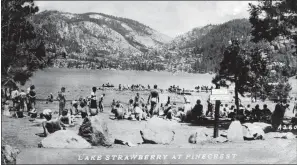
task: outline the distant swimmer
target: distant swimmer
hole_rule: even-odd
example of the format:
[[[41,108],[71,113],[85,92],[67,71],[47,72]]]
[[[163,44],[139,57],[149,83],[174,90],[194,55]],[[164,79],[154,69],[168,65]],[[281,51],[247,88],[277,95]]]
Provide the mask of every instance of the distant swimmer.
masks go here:
[[[154,85],[154,88],[150,93],[148,100],[148,105],[150,101],[150,103],[151,107],[149,112],[152,117],[153,113],[153,112],[155,108],[156,108],[158,103],[159,103],[159,93],[157,89],[157,85]]]

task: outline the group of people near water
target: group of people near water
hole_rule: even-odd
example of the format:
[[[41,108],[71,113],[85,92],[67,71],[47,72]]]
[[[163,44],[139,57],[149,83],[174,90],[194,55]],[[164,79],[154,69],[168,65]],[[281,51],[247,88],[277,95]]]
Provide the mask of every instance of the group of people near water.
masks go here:
[[[10,98],[12,101],[12,108],[10,107],[8,102],[7,99],[7,95],[6,97],[3,91],[2,92],[2,104],[4,111],[3,110],[4,115],[9,116],[11,116],[10,112],[11,110],[16,112],[14,115],[17,117],[22,117],[24,116],[23,112],[25,111],[29,113],[30,116],[30,113],[35,111],[36,99],[36,94],[35,87],[36,86],[32,85],[27,89],[26,93],[24,89],[19,90],[19,89],[16,85],[11,92]]]
[[[209,99],[207,102],[207,108],[204,114],[204,108],[199,99],[196,102],[194,106],[184,94],[184,101],[181,106],[176,104],[176,102],[172,102],[169,95],[166,102],[162,102],[159,97],[160,93],[160,89],[155,84],[150,92],[147,101],[137,92],[135,97],[128,100],[128,104],[124,103],[119,100],[113,99],[111,106],[111,111],[114,115],[113,119],[146,120],[153,116],[158,116],[165,119],[176,120],[183,122],[189,122],[202,119],[202,120],[209,117],[214,119],[214,105]],[[45,109],[40,115],[40,117],[46,119],[42,125],[44,129],[44,135],[46,135],[60,129],[64,129],[68,125],[72,125],[75,117],[79,117],[84,118],[88,116],[95,116],[100,114],[100,112],[104,112],[104,107],[103,103],[105,96],[104,92],[98,98],[97,87],[92,87],[90,95],[84,98],[82,97],[76,100],[71,101],[70,108],[66,108],[66,88],[62,87],[58,94],[57,99],[59,107],[58,113],[59,115],[56,119],[52,119],[53,112],[49,109]],[[281,102],[277,103],[273,112],[264,103],[262,110],[258,104],[253,109],[249,104],[246,107],[241,104],[237,110],[236,106],[229,103],[221,104],[219,108],[219,117],[224,118],[237,119],[243,122],[246,121],[260,121],[270,123],[275,127],[279,125],[286,111],[289,107],[285,99]],[[20,112],[27,111],[29,116],[35,119],[38,115],[35,107],[36,103],[36,95],[35,86],[31,85],[25,93],[24,90],[18,91],[18,87],[14,89],[11,94],[11,98],[13,103],[13,109]],[[47,99],[47,102],[53,102],[53,96],[51,93]],[[293,114],[295,111],[295,116],[296,118],[297,104],[293,108]],[[5,102],[4,106],[8,104]]]
[[[119,84],[118,89],[120,91],[126,90],[139,91],[149,90],[151,89],[150,85],[145,86],[141,84],[133,84],[129,85],[123,84]]]

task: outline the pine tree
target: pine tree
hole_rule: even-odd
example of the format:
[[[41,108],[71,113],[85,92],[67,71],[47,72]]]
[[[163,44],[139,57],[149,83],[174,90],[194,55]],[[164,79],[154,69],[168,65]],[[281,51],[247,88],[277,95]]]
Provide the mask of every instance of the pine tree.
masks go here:
[[[258,82],[259,77],[264,77],[266,70],[266,63],[259,59],[259,55],[262,53],[261,49],[253,48],[248,45],[243,44],[238,40],[233,40],[231,45],[225,50],[223,55],[223,59],[220,64],[220,68],[218,73],[215,77],[212,82],[217,86],[222,86],[229,87],[230,83],[234,83],[235,87],[234,91],[235,93],[235,103],[238,110],[239,108],[239,94],[243,96],[245,92],[250,92],[252,88],[255,88],[255,86]]]
[[[36,33],[33,26],[29,20],[30,16],[31,16],[38,11],[38,7],[34,5],[33,0],[2,0],[1,3],[1,45],[1,59],[2,63],[1,70],[2,68],[1,74],[4,79],[11,79],[22,84],[22,85],[32,76],[34,71],[43,68],[49,64],[51,64],[51,60],[46,55],[44,43],[42,39],[38,37],[36,37]]]
[[[271,42],[278,38],[280,38],[294,41],[295,45],[290,45],[295,48],[295,55],[297,52],[296,48],[297,44],[297,0],[284,0],[280,1],[264,0],[266,1],[261,1],[256,5],[250,4],[250,16],[249,20],[252,25],[252,30],[251,34],[253,35],[253,41],[258,42],[264,40]]]

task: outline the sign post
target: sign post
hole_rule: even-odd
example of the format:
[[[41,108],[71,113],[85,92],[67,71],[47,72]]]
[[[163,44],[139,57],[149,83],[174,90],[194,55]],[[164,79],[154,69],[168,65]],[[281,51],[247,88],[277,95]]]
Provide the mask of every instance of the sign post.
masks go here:
[[[213,137],[215,138],[218,137],[219,120],[219,114],[221,101],[230,101],[230,95],[228,94],[228,90],[226,89],[212,89],[212,92],[210,96],[210,101],[215,101],[215,114],[214,129],[214,133]]]
[[[216,100],[215,105],[215,117],[214,132],[214,138],[218,137],[218,133],[219,119],[219,111],[221,102],[218,100]]]

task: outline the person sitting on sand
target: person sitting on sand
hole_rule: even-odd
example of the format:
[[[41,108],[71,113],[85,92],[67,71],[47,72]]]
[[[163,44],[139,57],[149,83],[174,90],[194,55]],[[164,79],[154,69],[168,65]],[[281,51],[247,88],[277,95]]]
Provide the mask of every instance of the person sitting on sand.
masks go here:
[[[169,95],[167,101],[165,105],[166,106],[170,105],[171,102],[170,97]]]
[[[10,106],[8,101],[7,100],[4,102],[3,109],[3,114],[2,112],[3,115],[8,117],[12,117],[12,115],[10,113]]]
[[[262,119],[264,122],[268,122],[272,119],[270,118],[272,113],[269,109],[268,110],[267,104],[265,104],[263,106],[262,115]]]
[[[122,104],[121,105],[120,101],[117,101],[113,111],[114,115],[115,115],[115,119],[124,119],[124,108]]]
[[[136,102],[134,110],[135,114],[135,118],[140,121],[142,120],[143,115],[143,111],[138,102],[137,104]]]
[[[148,105],[150,101],[151,108],[150,106],[150,115],[153,116],[153,112],[155,108],[156,110],[157,105],[159,102],[159,93],[157,89],[157,85],[154,85],[154,89],[150,92],[150,94],[148,98]]]
[[[90,100],[90,110],[89,108],[90,112],[90,116],[94,116],[98,114],[97,98],[96,91],[97,90],[96,87],[93,87],[92,90]]]
[[[158,116],[163,116],[164,114],[165,107],[164,106],[162,102],[160,105],[159,112]]]
[[[202,105],[200,100],[198,99],[196,102],[196,104],[192,110],[193,119],[195,120],[203,116],[203,105]]]
[[[181,121],[184,122],[190,122],[192,119],[192,107],[190,103],[189,98],[188,100],[185,96],[184,98],[185,102],[182,109],[184,110],[182,112],[184,113],[181,113]]]
[[[116,104],[115,99],[113,99],[111,106],[111,111],[113,114],[116,106]]]
[[[71,101],[71,110],[70,108],[71,115],[77,115],[78,113],[78,107],[79,101],[75,100]]]
[[[82,118],[84,118],[88,116],[88,108],[87,103],[85,99],[80,98],[79,108],[78,112],[80,113]]]
[[[141,105],[144,101],[143,97],[140,96],[139,93],[136,93],[136,95],[134,99],[134,109],[136,106],[136,104]]]
[[[143,102],[142,104],[143,118],[144,120],[148,119],[146,118],[149,117],[149,110],[147,106],[147,104],[146,106]]]
[[[252,115],[253,119],[255,122],[259,122],[261,118],[261,116],[262,110],[260,109],[258,103],[252,111]]]
[[[62,112],[62,115],[58,116],[60,117],[60,121],[65,124],[73,125],[73,119],[68,109],[64,109]]]
[[[44,131],[43,134],[45,137],[52,133],[56,132],[56,131],[64,129],[65,130],[67,125],[61,122],[60,117],[57,118],[52,120],[52,111],[49,109],[45,109],[42,113],[44,118],[47,120],[42,122],[42,126]]]
[[[134,106],[133,99],[130,99],[129,101],[127,110],[126,114],[129,118],[133,113],[134,115]]]

